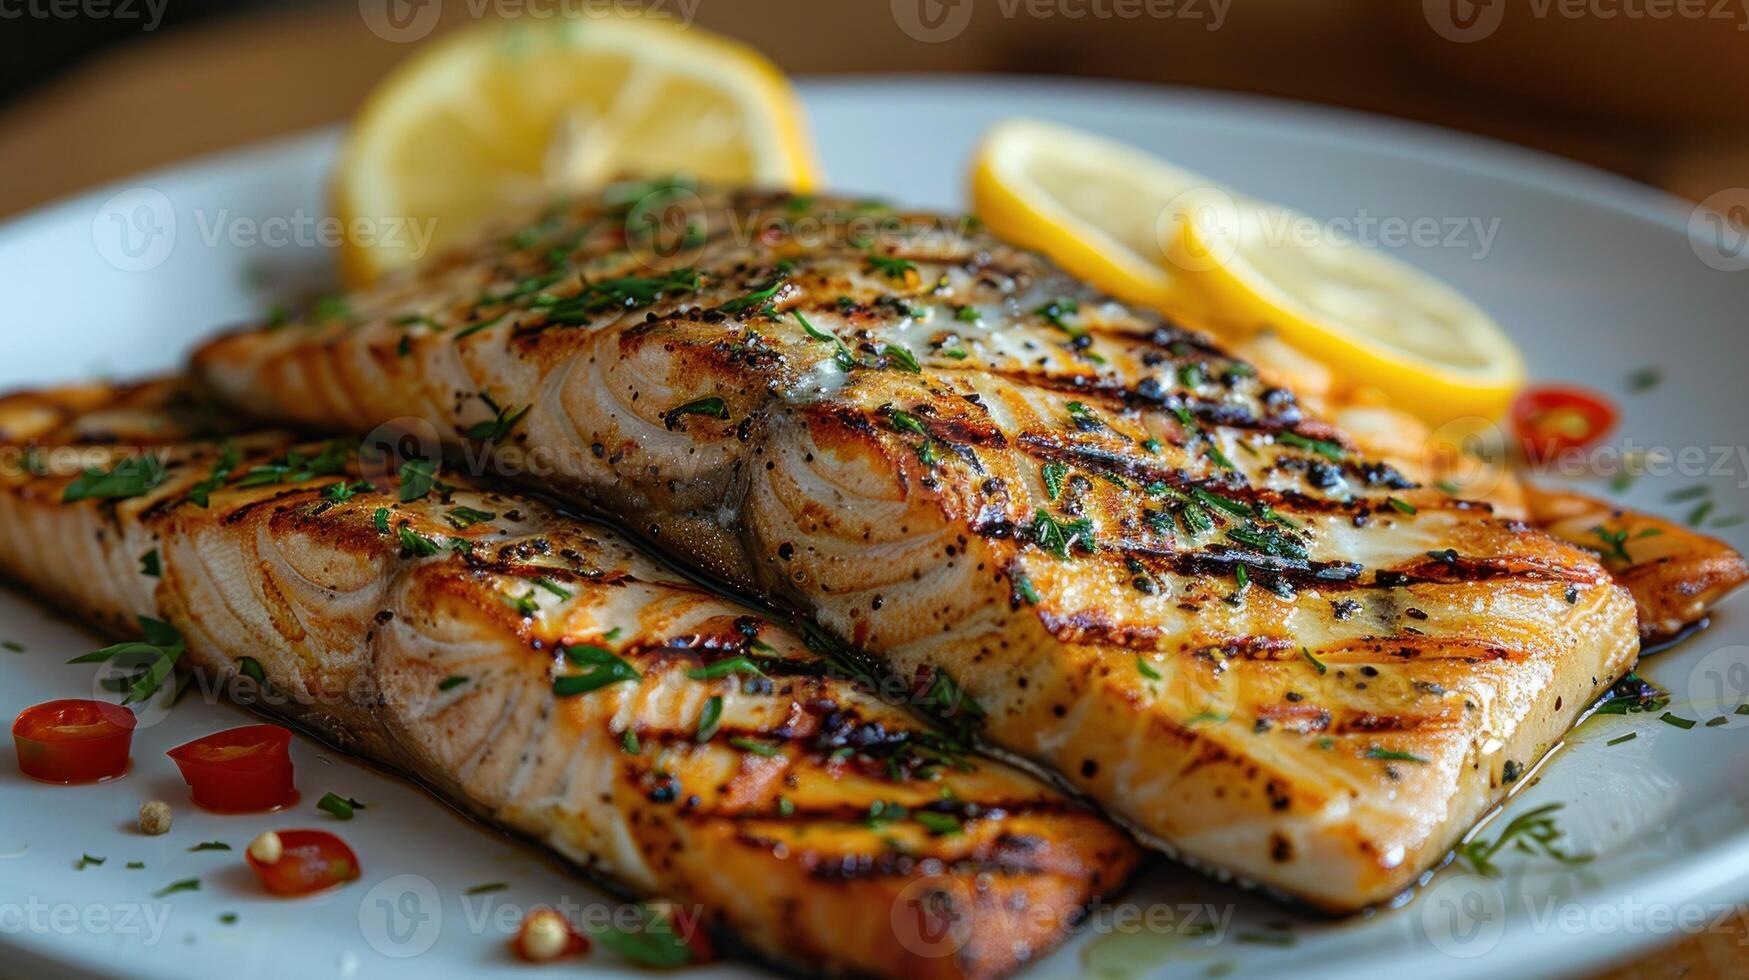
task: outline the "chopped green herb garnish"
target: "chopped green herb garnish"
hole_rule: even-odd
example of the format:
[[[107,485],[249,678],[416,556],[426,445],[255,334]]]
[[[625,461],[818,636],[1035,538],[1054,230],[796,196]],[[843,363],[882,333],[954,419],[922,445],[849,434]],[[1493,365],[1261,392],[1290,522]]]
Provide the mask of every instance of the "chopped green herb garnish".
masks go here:
[[[1031,536],[1035,543],[1062,559],[1070,558],[1072,549],[1077,547],[1088,552],[1096,552],[1098,548],[1091,519],[1084,517],[1071,521],[1058,520],[1041,508],[1036,511],[1034,521],[1029,530]]]
[[[1679,716],[1667,711],[1660,715],[1660,720],[1679,729],[1688,730],[1696,727],[1697,721]]]
[[[928,436],[928,431],[917,417],[907,412],[895,409],[889,411],[889,419],[896,430],[912,432],[919,435]]]
[[[1366,758],[1394,761],[1405,761],[1420,764],[1428,764],[1431,760],[1425,757],[1405,751],[1389,750],[1375,744],[1369,747],[1366,753]]]
[[[903,279],[907,273],[914,272],[916,268],[915,263],[902,257],[887,256],[871,253],[865,257],[871,271],[879,272],[892,279]]]
[[[515,426],[528,412],[532,406],[523,406],[520,410],[501,407],[487,395],[483,393],[478,396],[495,414],[492,419],[476,423],[466,431],[467,437],[476,441],[497,442],[508,436]]]
[[[716,396],[707,396],[685,403],[666,412],[666,425],[671,429],[675,427],[682,416],[699,415],[724,420],[729,419],[729,411],[723,398]]]
[[[927,810],[917,810],[912,813],[912,818],[927,829],[933,836],[949,836],[961,833],[964,829],[960,819],[950,814]]]
[[[1328,441],[1308,438],[1291,431],[1276,432],[1275,438],[1278,443],[1311,451],[1334,461],[1340,462],[1346,458],[1346,452],[1339,444]]]
[[[167,475],[162,460],[148,456],[134,456],[119,461],[110,470],[88,469],[64,488],[62,496],[63,504],[86,500],[115,500],[136,497],[144,494],[161,484]]]
[[[606,649],[589,644],[561,648],[563,655],[573,665],[591,667],[587,672],[579,675],[562,675],[554,679],[553,688],[555,695],[562,697],[584,694],[619,682],[640,679],[642,675],[632,665]]]
[[[710,697],[702,710],[694,736],[694,741],[701,744],[709,741],[716,733],[720,724],[723,708],[723,698],[719,695]]]
[[[75,870],[83,870],[88,866],[102,866],[106,861],[107,857],[98,857],[87,854],[82,854],[75,866]]]
[[[728,743],[734,747],[761,757],[774,757],[781,751],[780,747],[754,738],[736,736],[728,739]]]
[[[197,877],[176,881],[153,893],[153,898],[163,898],[175,893],[200,890],[200,881]]]
[[[403,503],[413,502],[426,496],[436,485],[436,464],[431,461],[422,459],[407,460],[400,468],[398,475],[400,483],[398,499]]]
[[[1084,428],[1091,427],[1097,427],[1103,424],[1098,418],[1093,411],[1080,401],[1068,401],[1064,407],[1071,419],[1079,426]]]
[[[648,907],[640,907],[642,922],[634,928],[624,929],[614,926],[607,926],[591,930],[590,936],[625,961],[635,966],[653,969],[673,969],[688,965],[694,959],[691,947],[674,929],[669,920]]]
[[[783,287],[786,281],[785,276],[779,275],[766,286],[729,301],[717,308],[721,312],[731,314],[739,314],[755,309],[761,314],[775,318],[777,313],[771,302]]]
[[[1650,390],[1658,385],[1663,379],[1663,369],[1653,366],[1636,369],[1628,375],[1627,382],[1629,389],[1637,394]]]
[[[446,692],[464,684],[468,682],[470,678],[465,675],[450,675],[438,683],[437,687],[440,692]]]
[[[820,330],[814,326],[800,310],[793,310],[792,313],[807,335],[813,340],[836,344],[840,342],[834,334]]]
[[[317,809],[324,811],[341,820],[351,820],[355,814],[355,810],[365,809],[364,805],[353,799],[339,796],[329,791],[318,801]]]
[[[366,492],[374,489],[371,483],[362,481],[355,483],[343,481],[330,485],[323,490],[323,496],[325,500],[338,503],[349,500],[359,493]]]
[[[408,526],[403,524],[398,529],[398,538],[403,554],[415,557],[428,557],[436,555],[443,549],[432,539],[414,531]]]
[[[573,593],[544,576],[533,579],[533,584],[538,587],[563,600],[572,599]]]
[[[898,368],[908,373],[921,373],[921,366],[914,354],[906,347],[896,343],[886,342],[881,345],[880,353],[893,361]]]
[[[1073,338],[1078,338],[1087,332],[1078,324],[1071,324],[1064,318],[1079,312],[1078,302],[1072,298],[1060,297],[1038,308],[1034,312],[1052,325],[1068,334]]]
[[[320,476],[336,475],[344,472],[352,456],[352,449],[338,439],[326,443],[317,455],[309,457],[296,450],[289,451],[283,456],[264,464],[253,467],[236,482],[238,489],[280,484],[302,483]]]
[[[490,328],[501,322],[506,318],[507,314],[500,315],[484,319],[461,330],[454,335],[453,340],[459,341]]]
[[[266,684],[266,676],[264,668],[256,658],[245,656],[238,659],[236,663],[238,672],[258,684]]]
[[[118,680],[126,694],[122,703],[128,704],[142,701],[152,696],[172,674],[175,663],[185,649],[185,643],[179,632],[167,623],[142,616],[137,618],[144,640],[115,644],[70,660],[71,664],[100,663],[124,657],[130,673]]]
[[[390,511],[386,508],[378,508],[373,513],[373,526],[378,533],[386,534],[390,533],[389,517]]]
[[[1457,852],[1481,874],[1496,875],[1500,869],[1491,860],[1502,850],[1510,844],[1527,853],[1540,853],[1568,865],[1580,864],[1591,860],[1591,856],[1572,856],[1563,851],[1556,843],[1563,836],[1550,815],[1562,808],[1565,804],[1553,803],[1529,811],[1513,819],[1492,843],[1479,838],[1459,845]]]
[[[1029,578],[1023,574],[1013,577],[1014,592],[1019,599],[1029,604],[1035,605],[1040,602],[1040,596]]]
[[[141,574],[150,577],[158,578],[162,576],[162,570],[159,549],[152,549],[142,556],[140,560]]]
[[[228,851],[232,850],[231,846],[226,843],[219,841],[205,841],[188,848],[188,852],[219,851]]]
[[[625,754],[638,755],[641,751],[641,744],[635,729],[628,727],[621,732],[620,742],[622,750]]]
[[[585,283],[581,291],[573,296],[553,302],[544,310],[547,322],[572,326],[587,324],[602,313],[639,309],[653,305],[665,297],[672,297],[696,291],[700,285],[700,275],[693,269],[683,268],[658,277],[620,277]]]
[[[1301,651],[1303,656],[1314,668],[1319,675],[1325,674],[1328,669],[1327,665],[1314,655],[1307,646],[1302,645]]]
[[[1158,680],[1162,679],[1162,675],[1142,657],[1138,655],[1135,662],[1138,672],[1145,678],[1149,680]]]
[[[227,912],[221,914],[217,917],[217,921],[221,924],[228,925],[235,925],[239,920],[239,916],[235,913]]]
[[[763,676],[763,672],[754,661],[744,655],[737,655],[719,660],[707,666],[688,670],[687,675],[689,679],[700,680],[718,679],[733,674],[746,674]]]
[[[1065,480],[1069,471],[1068,467],[1064,464],[1056,462],[1051,462],[1043,465],[1041,472],[1047,495],[1050,500],[1055,501],[1061,496]]]
[[[1205,451],[1208,457],[1219,467],[1226,470],[1237,470],[1236,466],[1231,460],[1212,440],[1205,445]]]
[[[462,530],[477,523],[496,519],[497,514],[464,506],[458,506],[448,510],[445,515],[445,520],[458,530]]]
[[[1415,515],[1419,510],[1412,504],[1399,498],[1393,496],[1387,498],[1387,502],[1392,508],[1405,515]]]
[[[1618,745],[1637,738],[1637,732],[1630,732],[1607,741],[1606,745],[1611,746]]]
[[[1607,556],[1615,558],[1627,563],[1631,563],[1632,559],[1624,544],[1628,538],[1628,531],[1624,529],[1612,531],[1600,525],[1591,528],[1591,532],[1611,547],[1604,552]]]
[[[464,894],[470,896],[499,892],[507,890],[509,886],[506,882],[490,882],[472,886],[466,889]]]

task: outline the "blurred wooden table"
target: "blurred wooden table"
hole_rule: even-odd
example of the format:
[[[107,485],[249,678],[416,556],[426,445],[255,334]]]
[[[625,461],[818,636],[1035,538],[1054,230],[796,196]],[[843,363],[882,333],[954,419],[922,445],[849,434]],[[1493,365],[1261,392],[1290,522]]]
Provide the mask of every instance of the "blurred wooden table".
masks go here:
[[[1718,190],[1749,184],[1749,35],[1732,24],[1641,23],[1625,34],[1623,22],[1511,22],[1482,44],[1454,45],[1432,35],[1413,0],[1235,0],[1217,31],[1206,21],[1077,20],[1067,30],[1062,21],[999,16],[987,3],[963,35],[931,44],[904,35],[886,1],[712,0],[697,4],[698,23],[751,41],[791,72],[996,71],[1110,76],[1217,87],[1336,104],[1476,131],[1582,160],[1698,200]],[[361,9],[379,0],[347,1],[241,18],[136,41],[71,72],[0,113],[0,217],[104,181],[198,154],[346,118],[375,80],[413,48],[367,30]],[[1701,935],[1607,974],[1608,980],[1749,977],[1749,935],[1738,917],[1725,930]],[[438,31],[460,22],[478,5],[444,5]]]
[[[1001,12],[1030,9],[1025,0],[975,0],[977,16],[953,39],[931,44],[907,36],[884,0],[651,0],[666,10],[696,10],[697,23],[749,40],[793,73],[893,71],[984,71],[1106,76],[1215,87],[1340,105],[1466,129],[1579,159],[1697,200],[1728,187],[1749,186],[1749,33],[1730,23],[1512,20],[1485,42],[1457,46],[1434,35],[1411,0],[1234,0],[1214,30],[1215,0],[1183,0],[1183,9],[1205,15],[1175,19],[1040,19]],[[498,3],[520,7],[525,0],[335,0],[137,38],[48,84],[0,113],[0,216],[106,180],[240,143],[348,117],[370,84],[413,48],[368,30],[361,10],[384,2],[438,5],[438,32]]]

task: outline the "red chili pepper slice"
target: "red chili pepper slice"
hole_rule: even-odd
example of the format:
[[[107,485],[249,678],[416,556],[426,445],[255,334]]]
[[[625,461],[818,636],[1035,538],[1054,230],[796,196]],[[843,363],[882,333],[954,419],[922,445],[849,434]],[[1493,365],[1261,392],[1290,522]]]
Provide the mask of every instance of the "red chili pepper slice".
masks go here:
[[[284,830],[276,832],[282,847],[281,858],[272,864],[264,864],[247,850],[244,858],[268,891],[280,896],[299,896],[311,894],[357,879],[362,874],[357,857],[348,845],[333,833],[317,830]]]
[[[1566,450],[1590,445],[1606,436],[1615,426],[1618,416],[1616,410],[1601,396],[1581,388],[1564,386],[1545,386],[1526,390],[1513,402],[1510,414],[1515,431],[1526,456],[1533,462],[1547,461]]]
[[[190,786],[193,802],[209,810],[234,813],[267,811],[294,804],[298,797],[293,780],[293,766],[289,754],[290,731],[279,726],[263,724],[225,730],[182,745],[166,753],[175,761]]]
[[[94,782],[121,776],[127,771],[136,718],[125,706],[87,699],[60,699],[36,705],[20,713],[12,729],[20,770],[26,775],[41,781],[66,784]]]

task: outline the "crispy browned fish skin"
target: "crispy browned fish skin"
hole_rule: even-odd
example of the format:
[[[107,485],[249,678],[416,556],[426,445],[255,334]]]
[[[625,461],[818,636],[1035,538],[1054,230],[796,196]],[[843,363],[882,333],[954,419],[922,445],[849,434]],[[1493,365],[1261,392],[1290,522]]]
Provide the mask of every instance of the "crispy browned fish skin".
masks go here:
[[[1637,653],[1633,603],[1588,553],[1408,482],[1336,445],[1342,437],[1199,336],[1120,308],[1031,255],[925,215],[903,220],[895,235],[858,236],[853,204],[730,193],[691,215],[703,245],[663,260],[640,237],[649,207],[565,207],[327,309],[327,318],[237,334],[202,349],[196,368],[224,398],[263,417],[361,430],[404,415],[426,419],[445,442],[503,471],[573,500],[592,502],[701,568],[806,611],[826,627],[878,653],[901,678],[922,682],[950,674],[985,710],[989,743],[1053,769],[1168,851],[1338,911],[1385,899],[1410,884],[1506,791],[1504,773],[1536,759]],[[805,243],[769,229],[800,216],[851,234]]]
[[[1527,486],[1526,495],[1532,520],[1552,535],[1600,552],[1605,568],[1635,596],[1641,633],[1648,642],[1670,638],[1704,617],[1709,609],[1749,578],[1749,567],[1739,553],[1722,541],[1661,517],[1617,507],[1582,494],[1545,491]]]
[[[194,665],[230,677],[240,656],[255,657],[273,686],[307,706],[300,718],[349,748],[415,774],[451,801],[553,848],[574,862],[634,891],[705,905],[710,923],[730,929],[762,954],[818,972],[897,977],[990,977],[1008,972],[1062,940],[1081,906],[1127,879],[1140,854],[1117,828],[1028,775],[983,758],[927,776],[893,739],[923,731],[910,715],[818,670],[825,662],[789,633],[666,572],[601,527],[560,518],[539,503],[467,485],[408,504],[369,488],[338,504],[323,494],[359,471],[212,493],[205,509],[184,498],[214,467],[215,444],[175,442],[185,423],[163,409],[165,388],[91,389],[0,398],[0,440],[162,445],[169,478],[146,495],[113,504],[60,502],[67,477],[0,476],[0,568],[115,634],[131,632],[135,614],[163,615],[185,635]],[[552,689],[560,641],[613,647],[644,676],[578,697],[555,698]],[[964,948],[923,936],[895,937],[917,904],[963,915]],[[289,436],[239,435],[231,483],[296,445]],[[736,655],[754,656],[770,677],[698,680],[685,672]],[[962,822],[959,831],[902,817],[877,828],[868,817],[876,800]],[[720,727],[704,746],[694,741],[711,696],[723,697]],[[441,554],[418,559],[401,550],[401,528],[442,546]],[[162,579],[141,574],[141,557],[154,548],[161,555]],[[496,515],[458,530],[458,506]],[[881,742],[843,759],[831,758],[839,746]],[[47,451],[34,457],[38,469],[68,461]],[[393,534],[376,528],[376,509],[387,508]],[[629,727],[641,745],[634,756],[620,742]],[[472,542],[468,559],[450,552],[454,541]]]

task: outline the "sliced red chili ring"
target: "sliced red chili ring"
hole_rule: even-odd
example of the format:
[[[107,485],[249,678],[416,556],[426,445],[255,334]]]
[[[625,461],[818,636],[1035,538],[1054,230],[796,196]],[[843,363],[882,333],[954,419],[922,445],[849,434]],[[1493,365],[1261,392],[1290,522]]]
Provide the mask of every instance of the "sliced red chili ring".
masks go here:
[[[190,788],[194,802],[207,809],[223,812],[261,812],[291,805],[298,797],[293,778],[293,765],[289,755],[290,731],[279,726],[263,724],[225,730],[182,745],[166,753],[175,761]]]
[[[26,775],[42,781],[65,784],[94,782],[117,777],[127,772],[136,719],[131,710],[121,705],[86,699],[60,699],[36,705],[20,713],[12,729],[20,770]]]

